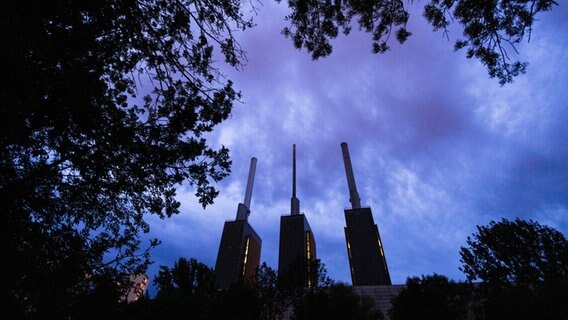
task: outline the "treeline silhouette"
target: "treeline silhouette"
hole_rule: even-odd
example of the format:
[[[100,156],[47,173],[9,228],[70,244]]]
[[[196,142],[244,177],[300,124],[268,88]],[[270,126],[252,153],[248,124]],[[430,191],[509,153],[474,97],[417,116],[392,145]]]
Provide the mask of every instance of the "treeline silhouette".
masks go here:
[[[468,280],[464,282],[456,282],[438,274],[409,277],[403,290],[392,299],[392,309],[380,311],[376,306],[373,297],[357,295],[347,284],[336,283],[328,277],[325,267],[320,261],[299,261],[284,274],[280,274],[265,263],[260,266],[253,281],[237,283],[225,290],[220,290],[216,284],[213,269],[194,259],[179,258],[172,267],[162,266],[153,281],[157,293],[152,298],[147,294],[134,302],[128,303],[120,299],[127,288],[117,285],[117,279],[109,278],[94,279],[92,288],[86,291],[78,291],[74,298],[61,305],[60,297],[47,297],[41,307],[21,310],[9,318],[34,319],[145,319],[367,319],[384,319],[386,315],[393,320],[428,319],[551,319],[565,319],[568,314],[568,249],[568,241],[559,231],[536,222],[517,219],[512,221],[504,219],[498,222],[492,221],[486,226],[478,226],[476,233],[466,239],[466,244],[460,251],[463,272]],[[302,263],[312,263],[311,270],[317,270],[317,282],[311,287],[304,287],[299,275],[305,268]]]

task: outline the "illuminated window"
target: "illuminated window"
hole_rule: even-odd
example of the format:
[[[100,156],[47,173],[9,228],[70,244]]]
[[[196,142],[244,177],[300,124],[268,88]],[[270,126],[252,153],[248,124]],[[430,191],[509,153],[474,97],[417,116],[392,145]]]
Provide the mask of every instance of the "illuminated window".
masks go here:
[[[349,259],[350,260],[352,259],[351,248],[349,239],[346,233],[347,246]]]
[[[377,241],[380,251],[381,257],[385,258],[384,257],[384,253],[382,245],[380,238],[378,234],[378,231],[377,234]]]
[[[243,261],[242,277],[244,277],[246,272],[246,269],[248,254],[250,240],[250,236],[249,235],[246,239],[245,250]]]
[[[347,236],[347,232],[346,235],[346,239],[348,252],[348,256],[350,265],[350,269],[352,278],[352,280],[355,276],[354,268],[351,266],[352,262],[352,256],[351,247],[348,235]]]
[[[311,259],[310,242],[310,236],[309,232],[306,232],[306,245],[307,259]]]
[[[308,287],[311,287],[311,259],[310,240],[310,233],[308,230],[306,233],[306,244],[307,270],[307,279]]]

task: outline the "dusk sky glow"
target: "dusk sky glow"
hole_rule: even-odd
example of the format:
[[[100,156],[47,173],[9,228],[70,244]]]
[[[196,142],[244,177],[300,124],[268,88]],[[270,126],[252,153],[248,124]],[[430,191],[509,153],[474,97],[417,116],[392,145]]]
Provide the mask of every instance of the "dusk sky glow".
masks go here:
[[[403,284],[407,277],[438,273],[455,280],[465,280],[460,268],[459,249],[479,225],[486,225],[492,220],[521,218],[534,220],[568,234],[568,11],[563,3],[538,17],[529,42],[519,43],[520,60],[529,62],[527,74],[502,87],[477,60],[467,59],[463,51],[454,52],[453,43],[460,34],[459,28],[452,29],[448,40],[439,32],[433,32],[420,13],[424,4],[419,2],[408,3],[411,10],[409,29],[413,34],[403,46],[392,41],[390,51],[381,55],[371,54],[371,35],[354,29],[349,36],[340,36],[332,42],[335,50],[330,57],[314,61],[306,51],[295,49],[291,41],[281,35],[288,9],[284,2],[264,1],[254,19],[257,26],[237,35],[249,61],[242,71],[218,64],[243,95],[242,102],[234,105],[232,116],[206,137],[211,146],[228,146],[233,163],[231,175],[215,186],[221,191],[214,204],[203,210],[189,186],[179,187],[178,198],[182,203],[180,215],[164,220],[149,216],[151,231],[146,237],[158,238],[163,242],[152,254],[153,265],[148,272],[152,280],[160,265],[172,266],[179,257],[194,258],[214,268],[224,222],[235,218],[239,201],[243,203],[251,156],[258,158],[249,221],[262,240],[261,260],[277,269],[280,215],[289,214],[292,189],[292,144],[297,148],[297,196],[300,200],[300,211],[306,215],[315,237],[318,257],[326,265],[330,277],[337,281],[351,283],[344,233],[344,208],[349,207],[349,194],[342,159],[340,142],[348,143],[362,206],[370,206],[380,231],[393,284]]]

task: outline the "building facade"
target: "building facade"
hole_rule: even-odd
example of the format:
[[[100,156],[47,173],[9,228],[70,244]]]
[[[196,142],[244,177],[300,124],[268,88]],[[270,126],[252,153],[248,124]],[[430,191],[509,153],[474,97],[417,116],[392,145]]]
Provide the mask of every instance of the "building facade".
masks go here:
[[[125,301],[128,303],[136,301],[142,297],[146,292],[148,285],[149,279],[146,274],[134,274],[129,276],[125,276],[123,280],[121,281],[120,285],[127,284],[127,289],[121,299],[121,301]]]
[[[341,145],[350,197],[351,209],[345,209],[344,213],[346,222],[345,233],[347,250],[353,286],[364,286],[391,285],[391,281],[386,260],[383,246],[378,228],[374,221],[371,208],[367,207],[361,207],[360,200],[355,181],[348,148],[347,143],[343,142]]]
[[[315,238],[305,215],[300,212],[300,202],[296,195],[296,151],[294,144],[293,149],[293,162],[291,211],[290,215],[281,216],[280,225],[279,257],[278,268],[281,281],[291,282],[282,284],[287,285],[309,287],[316,284],[317,278],[317,270],[315,270],[317,258]]]
[[[225,221],[215,268],[215,275],[219,286],[224,289],[229,288],[231,284],[237,283],[241,281],[252,281],[260,262],[260,256],[262,243],[261,239],[246,220]]]
[[[373,219],[371,208],[367,208],[347,209],[344,211],[346,223],[345,232],[346,242],[352,282],[354,286],[392,285],[378,228]]]
[[[278,266],[279,270],[279,274],[284,275],[288,274],[288,281],[294,281],[298,286],[301,282],[303,286],[311,287],[317,280],[316,270],[310,269],[316,267],[314,263],[317,259],[315,238],[304,214],[291,215],[281,216],[280,227],[279,258]],[[290,273],[295,273],[294,280],[290,279]]]
[[[250,214],[250,205],[256,167],[256,158],[252,157],[251,162],[244,203],[239,203],[237,213],[236,220],[225,222],[223,230],[215,267],[215,274],[218,284],[221,289],[227,289],[233,284],[241,282],[254,281],[254,277],[260,262],[260,258],[262,242],[261,239],[248,222],[248,217]]]

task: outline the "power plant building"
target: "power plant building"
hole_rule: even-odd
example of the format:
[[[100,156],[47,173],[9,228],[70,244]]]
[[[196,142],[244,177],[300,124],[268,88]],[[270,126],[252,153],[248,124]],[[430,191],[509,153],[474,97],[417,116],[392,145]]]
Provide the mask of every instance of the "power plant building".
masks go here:
[[[343,142],[341,146],[346,173],[350,196],[350,200],[352,208],[344,210],[346,223],[345,232],[347,250],[353,287],[354,286],[364,286],[391,285],[391,281],[383,248],[378,228],[374,221],[371,209],[370,207],[361,207],[359,195],[357,191],[347,143]]]
[[[124,293],[120,300],[129,303],[136,301],[142,297],[146,292],[148,286],[149,278],[146,274],[134,274],[123,277],[122,281],[119,282],[119,286],[124,286],[125,284],[127,289]]]
[[[280,225],[279,259],[278,264],[279,275],[289,275],[292,273],[295,279],[293,285],[307,287],[311,287],[317,280],[317,270],[311,270],[315,265],[314,263],[317,259],[315,238],[305,215],[300,212],[300,202],[296,195],[296,151],[294,144],[293,149],[293,175],[291,205],[291,215],[281,216]]]
[[[349,191],[349,199],[351,207],[344,210],[346,225],[344,229],[351,277],[353,286],[388,286],[392,284],[379,231],[370,207],[362,207],[356,185],[347,143],[343,142],[341,146]],[[248,218],[257,159],[252,157],[244,203],[239,203],[235,221],[225,221],[215,267],[215,273],[217,282],[221,289],[225,289],[236,283],[253,280],[260,262],[260,256],[262,243],[261,239],[248,222]],[[296,148],[293,144],[292,193],[290,214],[281,216],[280,223],[279,253],[278,262],[279,282],[288,281],[283,285],[299,287],[311,287],[317,283],[317,258],[315,238],[305,214],[300,212],[300,202],[296,195]]]
[[[253,157],[251,161],[244,203],[239,203],[238,207],[236,220],[225,222],[215,267],[215,275],[220,288],[225,289],[236,283],[253,280],[260,262],[260,257],[262,241],[249,223],[247,218],[250,214],[250,204],[257,160]]]

